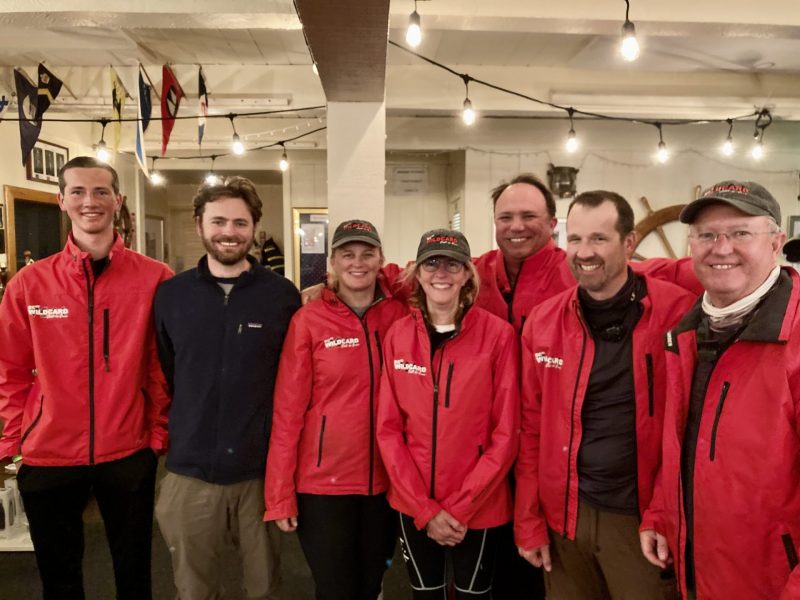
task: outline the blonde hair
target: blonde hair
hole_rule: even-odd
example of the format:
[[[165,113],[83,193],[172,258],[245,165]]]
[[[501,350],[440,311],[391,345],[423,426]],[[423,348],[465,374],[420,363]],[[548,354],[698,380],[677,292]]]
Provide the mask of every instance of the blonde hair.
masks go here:
[[[408,301],[414,307],[418,308],[422,313],[426,323],[430,326],[430,318],[427,310],[426,295],[417,279],[417,275],[421,267],[420,263],[409,264],[400,276],[400,281],[404,287],[410,287],[412,291]],[[456,324],[460,324],[462,318],[467,309],[474,304],[480,288],[480,278],[472,262],[463,263],[469,275],[469,279],[464,284],[459,293],[459,305],[455,320]]]

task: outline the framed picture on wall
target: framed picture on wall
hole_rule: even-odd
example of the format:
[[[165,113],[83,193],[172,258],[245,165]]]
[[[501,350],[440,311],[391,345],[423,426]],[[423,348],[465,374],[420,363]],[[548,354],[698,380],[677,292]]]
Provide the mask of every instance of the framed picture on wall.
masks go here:
[[[293,257],[294,261],[293,278],[294,283],[302,289],[325,281],[327,272],[328,244],[328,225],[329,221],[327,208],[294,208],[293,213]]]
[[[39,139],[33,148],[26,164],[26,174],[28,180],[58,185],[58,172],[69,159],[69,152],[68,148]]]
[[[794,238],[800,235],[800,216],[789,216],[787,224],[787,236],[790,238]]]

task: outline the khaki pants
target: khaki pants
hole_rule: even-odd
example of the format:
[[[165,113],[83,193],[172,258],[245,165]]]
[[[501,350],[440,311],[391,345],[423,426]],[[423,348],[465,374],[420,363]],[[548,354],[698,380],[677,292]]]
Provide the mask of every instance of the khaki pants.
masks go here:
[[[228,485],[210,484],[194,478],[168,473],[160,483],[155,511],[159,526],[171,553],[176,589],[181,600],[215,600],[223,598],[224,594],[220,579],[220,557],[225,546],[232,543],[239,549],[243,567],[243,588],[248,599],[278,600],[280,583],[279,535],[273,523],[263,523],[264,505],[264,480],[254,480]]]
[[[568,540],[558,533],[550,531],[552,568],[550,573],[545,572],[546,593],[549,600],[677,600],[678,596],[674,575],[650,564],[642,554],[638,535],[639,521],[637,517],[598,511],[580,502],[575,540]]]

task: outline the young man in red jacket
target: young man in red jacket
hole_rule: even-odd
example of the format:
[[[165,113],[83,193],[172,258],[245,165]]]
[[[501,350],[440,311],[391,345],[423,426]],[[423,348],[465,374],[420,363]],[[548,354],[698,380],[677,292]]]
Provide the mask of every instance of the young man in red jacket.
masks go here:
[[[112,555],[118,599],[150,599],[150,565],[154,486],[158,453],[166,449],[168,394],[157,356],[151,309],[156,286],[172,274],[167,266],[125,248],[114,228],[114,214],[122,205],[117,173],[108,164],[89,157],[77,157],[65,164],[59,175],[58,205],[71,219],[71,231],[64,251],[27,266],[10,281],[0,308],[0,417],[5,425],[0,443],[0,459],[23,454],[17,480],[27,513],[45,599],[82,599],[83,511],[93,494],[103,518]]]
[[[516,472],[515,534],[521,555],[536,566],[545,566],[548,599],[619,598],[675,598],[675,583],[637,555],[639,517],[650,501],[660,460],[660,441],[664,407],[664,356],[662,336],[690,308],[696,297],[675,285],[635,273],[627,264],[636,242],[631,206],[614,192],[598,191],[582,193],[570,205],[567,223],[567,261],[579,284],[534,308],[526,322],[522,338],[522,430]]]
[[[706,291],[700,301],[667,336],[667,402],[663,439],[663,462],[658,488],[642,523],[641,540],[645,556],[660,567],[673,559],[683,598],[800,599],[800,570],[797,553],[800,542],[800,337],[800,278],[794,268],[781,269],[776,262],[786,236],[780,229],[781,215],[779,203],[765,188],[754,182],[725,181],[713,186],[681,212],[680,221],[688,223],[693,266]]]

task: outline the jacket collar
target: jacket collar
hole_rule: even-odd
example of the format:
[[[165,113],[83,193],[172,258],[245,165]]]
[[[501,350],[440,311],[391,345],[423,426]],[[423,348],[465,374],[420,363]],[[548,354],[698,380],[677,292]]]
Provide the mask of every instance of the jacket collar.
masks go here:
[[[75,271],[80,275],[84,274],[83,268],[85,261],[91,260],[91,255],[87,252],[80,249],[74,239],[72,232],[69,232],[63,252],[63,254],[72,265]],[[110,262],[123,260],[125,247],[121,237],[115,230],[114,235],[114,239],[110,250],[108,256]]]
[[[784,343],[788,341],[789,333],[798,308],[798,297],[800,293],[798,277],[791,269],[783,267],[775,287],[767,293],[748,324],[737,339],[743,341],[770,343]],[[680,334],[690,330],[697,330],[703,317],[701,297],[675,328],[675,333]]]
[[[460,323],[456,325],[455,333],[453,337],[459,336],[464,331],[469,330],[476,318],[476,306],[473,304],[467,308]],[[414,321],[419,332],[427,337],[428,333],[428,327],[421,310],[417,307],[412,307],[410,311],[411,316]]]
[[[550,261],[556,254],[558,249],[551,238],[543,248],[526,258],[522,264],[517,279],[518,283],[524,271],[535,273]],[[501,292],[510,292],[512,288],[508,276],[505,266],[505,261],[501,250],[497,249],[496,272],[496,277],[498,286]]]
[[[356,314],[333,290],[326,286],[322,291],[321,300],[331,308],[340,312],[350,314]],[[387,292],[384,286],[377,283],[373,302],[369,305],[368,309],[374,306],[384,300],[391,297]]]
[[[251,268],[242,272],[234,287],[240,287],[248,284],[253,281],[258,269],[263,269],[253,256],[248,254],[246,258]],[[208,255],[203,255],[198,262],[197,268],[195,274],[198,279],[202,279],[216,284],[216,279],[210,272],[208,265]]]

